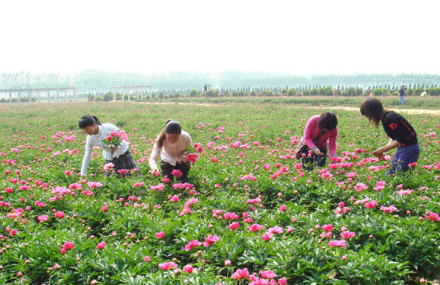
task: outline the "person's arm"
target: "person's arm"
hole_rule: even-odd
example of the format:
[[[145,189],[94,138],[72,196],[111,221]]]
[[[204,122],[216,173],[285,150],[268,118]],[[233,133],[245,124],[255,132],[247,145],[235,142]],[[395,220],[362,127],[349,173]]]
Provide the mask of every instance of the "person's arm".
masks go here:
[[[149,171],[153,174],[155,174],[159,172],[157,162],[157,160],[159,156],[160,150],[158,146],[157,142],[155,142],[153,148],[149,161],[149,164],[151,171]]]
[[[401,144],[397,141],[392,139],[391,138],[387,145],[384,146],[379,148],[373,152],[373,155],[377,157],[379,160],[383,160],[385,155],[384,153],[390,150],[399,146]]]
[[[313,132],[316,126],[317,127],[319,128],[317,122],[315,122],[319,119],[317,117],[313,117],[311,118],[310,118],[305,128],[304,133],[304,141],[307,145],[308,147],[314,151],[316,151],[317,148],[319,152],[319,150],[318,148],[315,144],[313,140]]]
[[[90,161],[92,149],[93,146],[92,143],[90,136],[87,136],[86,142],[85,153],[81,169],[81,176],[83,176],[87,175],[87,171]]]
[[[187,133],[186,132],[184,139],[185,137],[185,150],[184,150],[182,155],[183,157],[183,161],[186,161],[186,157],[187,151],[186,149],[193,147],[193,144],[191,136]]]

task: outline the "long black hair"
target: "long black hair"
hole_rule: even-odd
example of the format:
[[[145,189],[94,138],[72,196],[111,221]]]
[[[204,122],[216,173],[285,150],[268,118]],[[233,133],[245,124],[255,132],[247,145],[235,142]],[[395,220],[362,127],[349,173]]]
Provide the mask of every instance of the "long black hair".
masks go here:
[[[87,115],[83,115],[85,116],[82,116],[79,122],[79,128],[83,129],[94,124],[101,125],[101,123],[97,117],[95,116]]]
[[[383,108],[382,102],[375,98],[367,98],[367,99],[363,101],[360,107],[360,113],[371,121],[374,126],[378,127],[379,124],[384,115],[390,112],[391,111]]]

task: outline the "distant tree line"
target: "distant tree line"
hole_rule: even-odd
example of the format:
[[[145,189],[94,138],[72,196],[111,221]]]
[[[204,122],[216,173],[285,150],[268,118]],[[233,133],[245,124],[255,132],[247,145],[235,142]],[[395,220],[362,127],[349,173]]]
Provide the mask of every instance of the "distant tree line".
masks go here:
[[[397,89],[403,84],[414,90],[418,88],[430,89],[433,94],[437,92],[435,88],[439,87],[440,75],[424,74],[400,74],[396,75],[386,74],[321,75],[299,76],[280,73],[233,71],[225,71],[213,76],[207,73],[170,71],[162,73],[144,74],[124,72],[109,72],[94,70],[87,70],[72,76],[56,74],[32,74],[27,72],[7,73],[0,74],[0,89],[27,88],[70,87],[76,87],[79,94],[92,94],[102,96],[109,92],[113,92],[113,86],[134,85],[151,85],[156,94],[163,94],[172,95],[177,93],[189,95],[192,89],[199,91],[207,84],[218,90],[221,95],[235,91],[249,94],[253,91],[258,94],[271,90],[275,93],[280,93],[284,89],[288,90],[293,88],[303,94],[306,90],[312,95],[324,95],[330,92],[328,88],[332,89],[333,94],[339,90],[342,94],[344,90],[349,94],[353,93],[349,88],[368,90],[377,90],[382,89],[389,92]],[[328,92],[322,91],[327,88]],[[130,89],[125,91],[130,93]]]
[[[168,99],[186,97],[205,97],[209,98],[224,97],[271,97],[284,96],[288,97],[309,96],[340,96],[344,97],[367,96],[373,94],[373,96],[397,96],[399,88],[390,86],[380,87],[371,87],[364,89],[360,87],[341,87],[333,88],[330,86],[307,86],[304,88],[300,87],[296,89],[294,88],[283,88],[279,87],[269,88],[230,88],[212,89],[206,92],[197,89],[183,90],[189,92],[159,93],[154,92],[143,97],[142,101],[150,100],[150,96],[152,100],[163,99]],[[422,86],[413,85],[414,88],[410,86],[407,90],[407,96],[420,96],[425,90],[429,96],[440,96],[440,87],[431,87],[427,88]],[[88,101],[112,101],[114,97],[118,101],[122,101],[122,93],[116,93],[108,92],[104,94],[87,94]],[[141,98],[132,94],[127,93],[123,95],[125,100],[137,101]]]

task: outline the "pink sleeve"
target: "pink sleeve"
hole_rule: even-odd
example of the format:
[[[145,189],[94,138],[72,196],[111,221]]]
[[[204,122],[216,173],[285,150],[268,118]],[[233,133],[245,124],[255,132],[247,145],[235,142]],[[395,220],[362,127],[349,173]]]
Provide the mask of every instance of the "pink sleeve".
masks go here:
[[[336,142],[338,133],[338,129],[336,128],[333,135],[330,137],[329,142],[329,152],[331,156],[336,156]]]
[[[304,140],[307,145],[310,149],[314,149],[318,147],[314,145],[313,138],[313,134],[317,125],[318,116],[314,116],[310,118],[305,128],[304,133]]]

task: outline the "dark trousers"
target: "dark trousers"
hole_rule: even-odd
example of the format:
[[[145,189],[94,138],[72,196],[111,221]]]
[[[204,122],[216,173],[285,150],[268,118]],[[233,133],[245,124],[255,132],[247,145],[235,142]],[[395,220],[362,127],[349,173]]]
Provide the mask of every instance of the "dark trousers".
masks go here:
[[[188,176],[189,171],[191,166],[189,161],[186,162],[176,163],[176,166],[174,166],[169,163],[165,162],[161,162],[160,166],[161,168],[163,177],[168,176],[166,177],[172,181],[173,181],[174,177],[175,176],[170,173],[174,170],[179,170],[182,172],[182,176],[178,177],[176,177],[176,180],[180,182],[187,182]]]
[[[391,162],[392,168],[387,171],[386,175],[390,175],[400,171],[400,172],[405,173],[409,168],[409,164],[415,162],[417,162],[420,154],[420,148],[418,144],[414,144],[416,145],[398,147],[396,152]]]
[[[321,167],[325,165],[327,156],[327,147],[323,147],[325,148],[319,148],[319,149],[323,155],[324,156],[319,156],[313,153],[312,154],[311,156],[308,156],[308,153],[306,153],[307,156],[302,158],[302,165],[303,169],[307,170],[311,170],[316,166]]]

